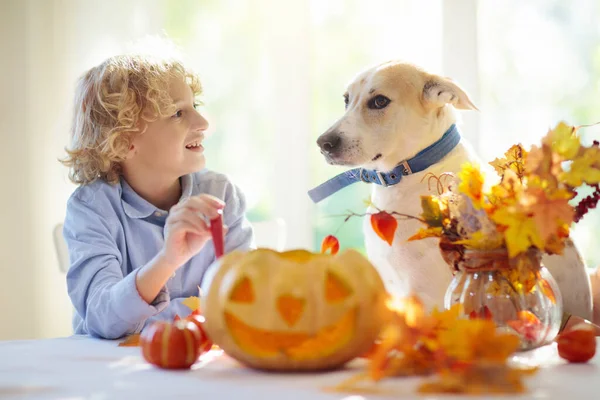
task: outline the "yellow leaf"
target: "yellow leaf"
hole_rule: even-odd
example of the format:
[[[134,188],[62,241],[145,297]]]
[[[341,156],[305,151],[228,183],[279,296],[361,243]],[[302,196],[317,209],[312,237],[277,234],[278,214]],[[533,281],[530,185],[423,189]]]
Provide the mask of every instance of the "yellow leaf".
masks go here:
[[[509,169],[504,172],[501,182],[491,187],[491,192],[488,197],[491,204],[496,208],[503,207],[514,204],[516,202],[516,198],[522,191],[522,183],[516,172]]]
[[[591,184],[596,184],[600,183],[600,148],[596,147],[591,147],[584,150],[583,154],[575,158],[571,164],[569,170],[561,174],[560,179],[572,187],[578,187],[584,183]]]
[[[497,158],[493,161],[489,163],[494,168],[498,175],[503,176],[506,170],[509,169],[516,173],[519,177],[523,177],[524,167],[524,160],[527,153],[525,149],[519,144],[516,144],[506,151],[503,158]]]
[[[544,137],[543,142],[551,146],[552,150],[560,155],[566,160],[572,160],[577,154],[581,146],[579,137],[575,133],[575,128],[564,123],[565,122],[560,122],[553,130],[549,131],[545,138]]]
[[[503,244],[504,239],[502,235],[498,234],[490,234],[486,235],[481,231],[477,231],[471,235],[471,237],[466,239],[460,240],[453,242],[455,244],[464,245],[466,248],[482,250],[490,250],[500,248]]]
[[[511,334],[501,334],[497,332],[497,328],[493,320],[479,319],[459,319],[451,328],[440,334],[440,342],[445,354],[455,361],[466,362],[494,362],[501,363],[505,361],[510,355],[516,351],[519,345],[519,338]]]
[[[507,228],[504,232],[505,240],[510,258],[514,257],[520,253],[527,251],[532,245],[540,249],[544,249],[544,244],[537,230],[534,220],[522,212],[514,211],[514,207],[504,207],[498,209],[491,217],[493,221]]]
[[[421,215],[424,220],[425,220],[429,227],[441,227],[443,223],[445,207],[438,197],[432,196],[421,196],[421,206],[423,211]]]
[[[443,228],[441,227],[435,227],[431,228],[421,228],[417,233],[410,237],[407,241],[421,240],[422,239],[434,237],[441,237],[443,233]]]
[[[200,307],[200,298],[196,296],[192,296],[185,298],[182,302],[182,304],[194,311],[198,310]]]
[[[475,208],[479,210],[482,206],[483,200],[483,190],[484,178],[478,166],[475,166],[469,163],[467,163],[462,166],[461,170],[458,174],[460,181],[458,188],[459,191],[467,195],[472,201]]]
[[[544,183],[539,186],[546,186],[551,188],[555,188],[558,186],[558,182],[557,178],[562,171],[562,159],[560,155],[552,150],[552,148],[547,144],[543,144],[541,147],[533,146],[529,154],[525,165],[526,173],[528,176],[528,181],[537,180]],[[537,178],[533,178],[535,174]]]

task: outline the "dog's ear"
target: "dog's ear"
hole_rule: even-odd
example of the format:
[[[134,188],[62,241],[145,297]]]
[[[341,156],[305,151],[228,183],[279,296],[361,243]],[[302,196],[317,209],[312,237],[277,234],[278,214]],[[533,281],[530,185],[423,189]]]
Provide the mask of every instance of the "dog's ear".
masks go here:
[[[465,110],[479,110],[472,102],[466,92],[450,79],[437,76],[431,76],[425,83],[423,89],[423,97],[426,103],[431,104],[434,108],[439,108],[449,104],[453,105],[455,108]]]

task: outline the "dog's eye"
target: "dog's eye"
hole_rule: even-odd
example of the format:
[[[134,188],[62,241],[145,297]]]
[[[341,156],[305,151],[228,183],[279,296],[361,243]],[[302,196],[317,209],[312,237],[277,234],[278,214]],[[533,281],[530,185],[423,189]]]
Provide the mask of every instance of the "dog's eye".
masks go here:
[[[348,107],[349,103],[349,97],[348,95],[344,95],[344,103],[346,108]]]
[[[390,99],[382,95],[378,95],[369,100],[368,105],[369,109],[382,109],[388,106],[391,101]]]

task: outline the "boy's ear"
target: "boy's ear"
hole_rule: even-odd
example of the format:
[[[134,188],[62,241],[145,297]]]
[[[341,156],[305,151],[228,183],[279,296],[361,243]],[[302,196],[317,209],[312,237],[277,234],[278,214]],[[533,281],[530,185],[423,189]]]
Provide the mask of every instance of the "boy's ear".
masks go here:
[[[131,143],[128,151],[126,157],[126,159],[130,159],[134,156],[137,149],[133,143]]]
[[[479,110],[472,102],[466,92],[457,84],[450,79],[434,75],[432,75],[425,83],[423,90],[423,97],[426,103],[436,108],[440,108],[448,104],[452,104],[455,108],[463,110]]]

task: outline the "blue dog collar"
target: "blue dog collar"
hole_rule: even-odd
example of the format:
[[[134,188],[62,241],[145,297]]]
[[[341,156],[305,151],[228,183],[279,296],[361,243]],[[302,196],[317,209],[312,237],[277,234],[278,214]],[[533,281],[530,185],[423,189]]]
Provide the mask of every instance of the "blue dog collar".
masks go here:
[[[451,151],[453,150],[460,141],[460,134],[455,124],[450,127],[439,140],[421,151],[411,159],[400,162],[394,169],[388,172],[382,172],[375,170],[369,170],[361,168],[355,168],[342,173],[334,177],[320,185],[310,190],[308,194],[313,202],[317,203],[346,187],[354,183],[359,182],[374,183],[385,187],[396,185],[401,181],[403,176],[422,171],[437,163]]]

